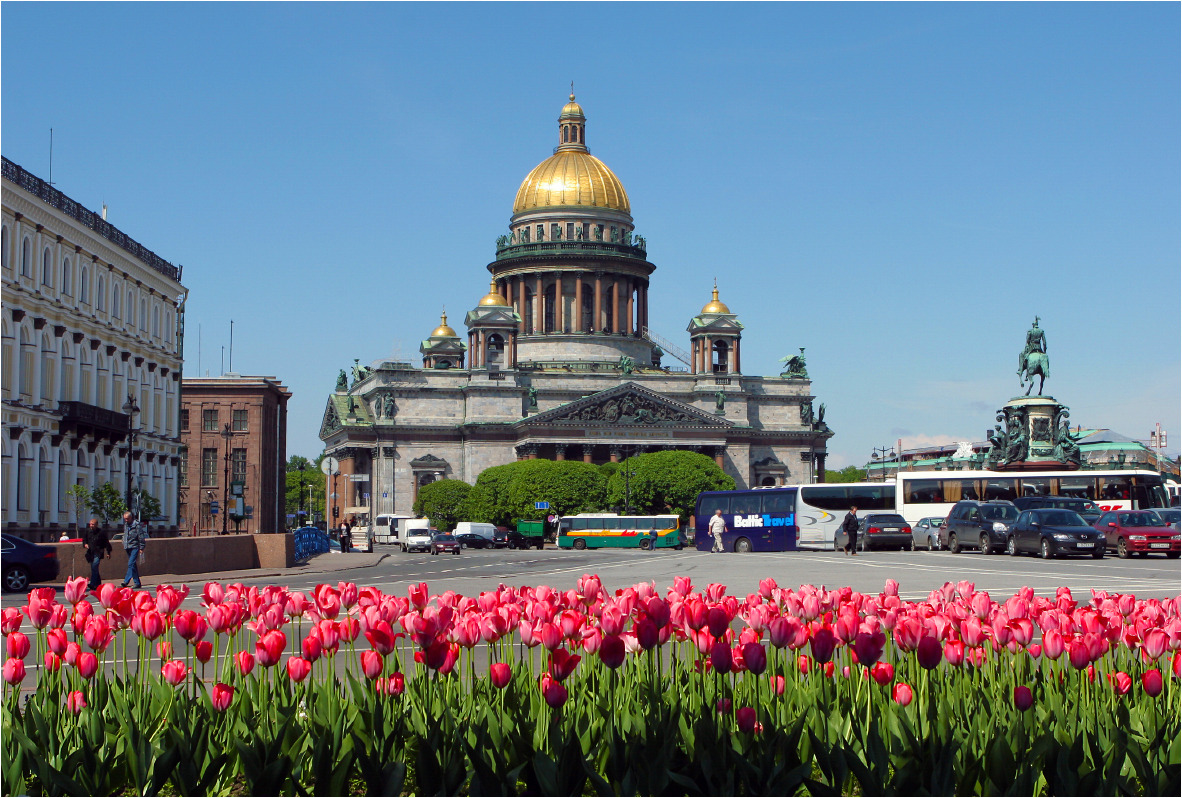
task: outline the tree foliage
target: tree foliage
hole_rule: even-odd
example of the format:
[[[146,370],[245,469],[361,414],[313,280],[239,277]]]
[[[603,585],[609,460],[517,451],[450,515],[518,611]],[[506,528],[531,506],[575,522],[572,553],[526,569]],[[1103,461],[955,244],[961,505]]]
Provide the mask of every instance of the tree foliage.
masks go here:
[[[85,485],[76,484],[69,487],[66,491],[66,503],[68,508],[73,511],[75,529],[77,532],[83,523],[82,517],[89,504],[91,492]]]
[[[160,517],[162,512],[162,507],[160,501],[154,496],[147,491],[142,489],[137,489],[132,491],[132,502],[134,507],[138,509],[138,518],[145,520],[151,520]]]
[[[105,482],[91,492],[87,501],[87,506],[104,527],[114,519],[119,519],[127,509],[124,499],[117,488],[111,482]]]
[[[421,487],[413,506],[416,515],[427,517],[432,521],[433,526],[442,531],[449,531],[454,528],[457,522],[464,519],[468,513],[468,500],[473,487],[462,480],[444,479],[435,481]]]
[[[726,474],[712,458],[694,452],[673,450],[643,454],[624,460],[607,481],[607,504],[623,511],[627,503],[630,513],[645,514],[673,513],[684,518],[692,514],[701,491],[720,490],[734,490],[735,480]]]
[[[321,454],[314,462],[298,455],[289,456],[286,470],[285,495],[285,512],[290,515],[296,515],[299,509],[303,509],[309,513],[308,520],[312,519],[314,512],[323,516],[326,491],[326,477],[320,470],[319,464],[325,455]],[[308,486],[312,486],[310,506]]]
[[[597,466],[577,461],[526,460],[486,469],[479,477],[470,497],[468,510],[472,520],[510,526],[517,519],[540,520],[550,513],[563,515],[602,510],[606,503],[606,478]],[[537,502],[549,502],[550,510],[534,509]]]
[[[839,471],[825,470],[825,481],[831,483],[845,483],[866,481],[867,477],[867,471],[851,465],[846,467]]]

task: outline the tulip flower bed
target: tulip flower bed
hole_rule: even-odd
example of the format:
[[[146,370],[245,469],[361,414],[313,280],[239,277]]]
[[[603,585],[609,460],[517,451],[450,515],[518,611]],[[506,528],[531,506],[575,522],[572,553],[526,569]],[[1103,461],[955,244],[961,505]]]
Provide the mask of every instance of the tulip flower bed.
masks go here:
[[[61,603],[52,590],[33,590],[25,607],[3,610],[5,640],[2,789],[5,794],[661,794],[1179,794],[1179,597],[1150,601],[1096,592],[1081,602],[1063,587],[1053,599],[1025,589],[999,603],[969,583],[947,584],[920,602],[902,600],[892,580],[876,595],[804,586],[792,591],[767,580],[749,597],[731,596],[721,584],[697,590],[683,577],[662,594],[649,583],[609,592],[596,576],[583,576],[572,590],[509,586],[471,597],[414,586],[405,597],[347,583],[319,586],[311,593],[207,583],[199,610],[180,609],[187,592],[164,586],[151,593],[106,586],[87,596],[84,579],[69,582]]]

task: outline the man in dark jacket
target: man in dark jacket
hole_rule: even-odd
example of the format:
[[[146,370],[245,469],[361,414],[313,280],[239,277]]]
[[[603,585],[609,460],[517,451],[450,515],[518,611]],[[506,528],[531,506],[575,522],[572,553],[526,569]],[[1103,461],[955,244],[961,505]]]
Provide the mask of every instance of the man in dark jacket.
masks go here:
[[[856,548],[859,528],[859,522],[856,514],[857,510],[857,506],[851,506],[850,510],[845,517],[842,524],[842,529],[847,535],[847,543],[845,549],[846,555],[856,556],[857,552]]]
[[[85,551],[85,557],[91,568],[91,574],[88,589],[92,591],[97,590],[101,583],[100,572],[100,562],[105,557],[109,559],[113,551],[106,531],[100,528],[96,519],[92,518],[83,532],[82,538]]]

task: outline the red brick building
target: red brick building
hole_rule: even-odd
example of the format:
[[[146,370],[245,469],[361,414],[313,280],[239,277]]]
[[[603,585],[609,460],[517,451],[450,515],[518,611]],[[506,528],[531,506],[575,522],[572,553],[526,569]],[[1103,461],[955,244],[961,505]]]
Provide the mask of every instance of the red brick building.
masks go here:
[[[220,534],[222,530],[255,533],[281,532],[285,527],[286,449],[287,402],[293,394],[275,377],[227,375],[217,378],[187,378],[182,381],[180,428],[181,443],[179,516],[182,534]],[[248,517],[234,521],[239,506]],[[218,513],[210,512],[215,501]]]

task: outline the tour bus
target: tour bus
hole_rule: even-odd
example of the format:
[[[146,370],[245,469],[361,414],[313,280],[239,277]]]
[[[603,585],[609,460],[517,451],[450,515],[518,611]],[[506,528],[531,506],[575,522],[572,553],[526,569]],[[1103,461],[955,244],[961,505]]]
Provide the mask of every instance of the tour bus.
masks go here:
[[[722,535],[723,550],[743,553],[755,551],[788,551],[797,549],[799,529],[797,525],[799,486],[785,486],[743,490],[703,492],[699,495],[694,515],[695,545],[699,551],[710,551],[716,543],[709,530],[709,521],[721,509],[727,530]]]
[[[620,516],[613,514],[587,514],[561,517],[560,521],[557,542],[560,548],[578,549],[613,547],[650,549],[652,541],[650,530],[657,529],[656,547],[681,549],[684,544],[677,515],[642,516]]]
[[[887,513],[896,513],[896,488],[893,480],[884,482],[824,483],[796,486],[799,492],[796,511],[799,530],[798,543],[827,546],[833,542],[844,517],[852,506],[856,506],[860,516],[866,512]]]

